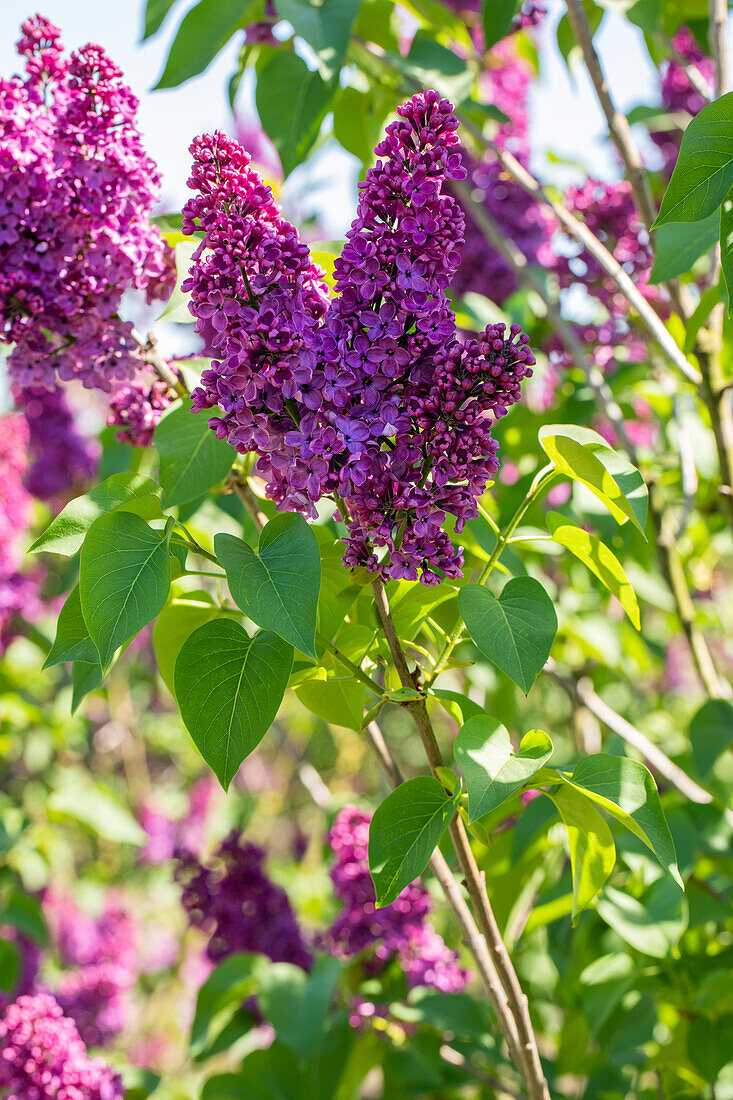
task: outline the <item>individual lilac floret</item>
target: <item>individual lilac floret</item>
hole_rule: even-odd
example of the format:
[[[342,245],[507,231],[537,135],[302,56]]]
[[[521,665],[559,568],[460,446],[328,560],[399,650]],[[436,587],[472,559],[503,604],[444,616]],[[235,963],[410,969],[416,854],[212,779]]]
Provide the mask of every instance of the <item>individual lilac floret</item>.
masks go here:
[[[90,44],[64,58],[59,29],[39,15],[23,24],[18,51],[26,60],[25,76],[0,81],[0,339],[15,346],[9,358],[10,373],[18,385],[54,387],[58,379],[80,378],[86,386],[108,391],[114,382],[132,375],[139,364],[131,327],[117,315],[123,292],[132,288],[146,291],[149,298],[164,296],[170,289],[174,275],[168,248],[148,219],[159,192],[159,177],[154,163],[146,156],[135,120],[137,101],[117,68],[99,46]]]
[[[135,983],[139,969],[135,923],[114,899],[110,899],[100,917],[95,919],[80,912],[71,898],[48,893],[44,899],[44,911],[50,927],[53,940],[66,970],[59,980],[55,995],[65,1014],[74,1020],[84,1042],[97,1046],[105,1045],[123,1031],[130,1018],[129,992]]]
[[[301,441],[301,457],[311,460],[313,492],[334,492],[343,502],[348,531],[346,565],[364,565],[388,578],[421,579],[426,585],[461,574],[462,551],[452,545],[443,527],[448,512],[455,517],[457,530],[477,514],[476,500],[498,467],[497,445],[491,438],[491,420],[502,415],[519,394],[519,384],[535,361],[518,327],[493,326],[468,344],[460,343],[446,291],[459,265],[464,220],[455,198],[443,191],[447,181],[465,179],[452,105],[429,90],[396,109],[399,116],[375,151],[379,159],[362,184],[357,215],[335,267],[337,293],[318,337],[320,366],[324,376],[322,408],[301,418],[300,434],[287,437],[287,442]]]
[[[37,386],[15,390],[16,405],[22,410],[29,427],[29,444],[31,463],[24,482],[32,495],[40,499],[62,503],[78,489],[81,493],[94,476],[97,464],[98,449],[95,443],[77,430],[73,413],[68,404],[64,390],[60,387],[49,389]]]
[[[296,918],[285,891],[270,880],[264,869],[265,852],[258,847],[240,839],[238,833],[232,832],[221,844],[211,865],[205,866],[188,852],[180,852],[176,879],[182,887],[182,902],[191,923],[210,936],[206,956],[215,964],[234,952],[252,952],[265,955],[275,962],[288,962],[307,970],[311,967],[313,959],[303,940]]]
[[[139,447],[147,447],[151,444],[154,432],[163,414],[175,399],[167,384],[159,379],[146,378],[143,373],[139,373],[136,377],[115,389],[110,398],[110,413],[107,420],[107,424],[121,429],[114,434],[117,440]]]
[[[335,894],[344,906],[325,937],[325,947],[337,957],[346,958],[369,951],[365,966],[367,971],[378,972],[396,956],[409,986],[430,985],[447,992],[461,991],[467,983],[469,975],[459,964],[458,958],[426,920],[433,906],[428,893],[418,880],[406,887],[391,905],[378,909],[368,863],[368,843],[371,815],[356,805],[347,805],[337,815],[328,834],[328,841],[334,856],[330,872]]]
[[[191,293],[190,310],[197,319],[197,332],[215,332],[211,340],[214,360],[193,395],[194,409],[217,408],[223,415],[211,426],[241,453],[258,453],[257,473],[266,480],[268,496],[290,509],[311,510],[311,501],[321,495],[309,488],[310,468],[298,458],[298,448],[285,438],[298,427],[299,407],[318,409],[322,376],[317,370],[313,347],[314,333],[327,307],[327,290],[321,269],[310,262],[308,248],[299,241],[296,229],[281,216],[269,189],[251,167],[249,154],[236,142],[219,132],[195,139],[191,147],[194,163],[189,185],[200,193],[183,208],[183,232],[203,231],[204,238],[193,256],[190,275],[181,287]]]
[[[120,1078],[100,1058],[90,1058],[73,1021],[65,1017],[59,1004],[48,993],[21,997],[6,1009],[0,1020],[0,1092],[6,1100],[122,1100],[123,1092]]]

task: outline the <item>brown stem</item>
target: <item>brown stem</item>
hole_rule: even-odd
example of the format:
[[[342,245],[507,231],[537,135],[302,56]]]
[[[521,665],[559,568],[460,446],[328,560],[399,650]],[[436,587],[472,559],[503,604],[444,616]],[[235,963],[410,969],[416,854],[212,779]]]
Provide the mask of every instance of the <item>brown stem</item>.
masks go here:
[[[179,396],[184,397],[188,395],[188,390],[183,379],[177,376],[171,369],[167,361],[158,350],[154,339],[149,336],[147,340],[134,328],[131,335],[137,343],[144,361],[154,369],[161,380],[165,382],[171,390]]]
[[[542,1069],[526,996],[523,992],[503,940],[487,894],[484,876],[476,863],[462,819],[456,816],[449,827],[450,835],[460,864],[476,918],[505,994],[516,1028],[518,1043],[519,1067],[532,1100],[549,1100],[549,1091]],[[415,684],[394,626],[382,580],[377,578],[372,585],[377,609],[401,683],[405,687],[414,688]],[[442,757],[424,700],[420,699],[406,704],[417,726],[433,774],[442,766]]]

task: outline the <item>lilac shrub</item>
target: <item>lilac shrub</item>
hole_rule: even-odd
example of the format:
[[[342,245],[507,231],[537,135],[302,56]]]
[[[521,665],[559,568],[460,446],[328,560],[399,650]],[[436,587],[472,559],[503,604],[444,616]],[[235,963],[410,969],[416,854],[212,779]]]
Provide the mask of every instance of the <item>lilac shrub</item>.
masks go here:
[[[173,273],[169,252],[158,230],[150,225],[149,217],[159,191],[159,177],[154,163],[146,156],[135,120],[137,101],[117,68],[98,45],[90,44],[64,57],[59,28],[38,15],[24,23],[17,51],[25,60],[25,74],[0,81],[0,335],[13,348],[8,360],[12,378],[21,386],[55,387],[57,379],[80,378],[84,385],[109,391],[117,380],[132,377],[139,363],[131,325],[121,320],[118,313],[123,292],[130,288],[146,291],[149,300],[165,297],[171,289]]]
[[[48,994],[42,993],[34,996],[21,996],[6,1009],[0,1020],[0,1091],[7,1100],[122,1100],[123,1092],[120,1078],[99,1058],[90,1058],[73,1021],[65,1016],[59,1004]]]

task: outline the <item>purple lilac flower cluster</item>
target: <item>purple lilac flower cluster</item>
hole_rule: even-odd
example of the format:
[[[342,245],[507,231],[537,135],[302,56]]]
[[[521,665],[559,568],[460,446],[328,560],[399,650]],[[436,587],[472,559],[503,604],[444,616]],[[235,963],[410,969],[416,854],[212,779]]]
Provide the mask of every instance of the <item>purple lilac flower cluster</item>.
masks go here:
[[[169,252],[158,230],[149,224],[150,211],[158,196],[159,178],[155,165],[146,155],[135,122],[137,102],[118,69],[99,46],[90,44],[64,58],[59,29],[42,16],[24,22],[17,52],[25,59],[25,75],[0,82],[0,339],[15,346],[9,358],[11,375],[19,385],[54,387],[58,379],[80,378],[85,385],[108,391],[117,380],[132,376],[138,364],[131,326],[118,318],[122,293],[129,288],[145,290],[149,299],[166,296],[174,276]]]
[[[8,1100],[122,1100],[123,1092],[120,1078],[100,1058],[90,1058],[73,1021],[65,1016],[62,1009],[52,996],[42,993],[34,996],[21,996],[6,1009],[0,1020],[0,1093]]]
[[[77,490],[82,491],[94,476],[98,456],[96,445],[77,430],[73,413],[68,404],[65,392],[60,386],[50,389],[40,386],[15,389],[16,406],[22,410],[29,427],[29,450],[31,463],[25,478],[25,483],[31,494],[39,499],[62,503]]]
[[[702,79],[713,89],[715,81],[715,66],[712,59],[704,54],[688,27],[681,27],[671,41],[678,58],[673,56],[663,62],[661,68],[661,97],[663,106],[670,112],[694,116],[704,107],[707,101],[705,97],[691,82],[686,69],[691,68],[697,71]],[[650,136],[662,154],[664,175],[670,176],[676,163],[682,138],[682,128],[652,131]]]
[[[16,633],[18,623],[35,619],[42,609],[38,597],[39,576],[37,572],[28,575],[18,572],[23,556],[22,542],[31,520],[32,500],[24,484],[28,462],[27,455],[29,428],[25,418],[16,414],[0,416],[0,483],[2,490],[0,497],[0,658]]]
[[[72,1019],[85,1043],[98,1046],[104,1045],[123,1031],[130,1017],[129,993],[137,978],[139,968],[135,926],[133,920],[114,899],[110,899],[100,917],[95,919],[81,913],[71,899],[61,895],[47,894],[44,900],[44,910],[60,957],[67,970],[60,979],[55,995],[65,1014]]]
[[[368,866],[368,840],[371,815],[356,805],[347,805],[337,814],[327,838],[335,858],[330,873],[336,895],[344,906],[325,938],[325,947],[337,957],[346,958],[369,951],[366,968],[378,973],[393,957],[398,960],[409,986],[431,985],[445,992],[457,992],[464,988],[469,978],[468,972],[461,967],[457,956],[426,920],[433,906],[428,892],[418,881],[405,888],[391,905],[376,910],[374,889]]]
[[[358,212],[336,266],[336,296],[326,311],[326,288],[292,226],[280,217],[269,190],[252,170],[245,150],[220,134],[195,140],[192,185],[201,193],[184,207],[184,232],[205,231],[186,283],[198,329],[211,322],[219,355],[193,396],[196,409],[217,407],[223,415],[210,424],[239,451],[258,453],[257,469],[277,505],[315,515],[315,503],[324,495],[334,495],[348,528],[346,563],[430,584],[461,573],[462,555],[442,528],[449,512],[459,528],[477,513],[476,501],[499,466],[490,426],[515,400],[535,361],[519,326],[494,325],[467,343],[459,342],[446,290],[459,264],[463,220],[455,199],[442,192],[445,181],[465,178],[451,104],[430,91],[418,94],[397,110],[399,116],[375,151],[379,159],[362,184]]]
[[[146,447],[151,444],[154,431],[166,409],[170,407],[175,398],[166,383],[159,379],[146,377],[144,372],[138,372],[137,376],[114,389],[110,399],[110,413],[107,420],[107,425],[120,428],[116,433],[116,439],[138,447]]]
[[[175,820],[159,810],[154,802],[148,800],[142,805],[139,818],[140,824],[147,834],[147,841],[141,853],[141,861],[150,865],[160,864],[172,858],[177,850],[197,855],[202,848],[209,810],[217,789],[212,777],[204,776],[193,784],[189,790],[187,811],[180,820]]]
[[[265,852],[256,846],[242,839],[233,831],[221,844],[211,865],[204,865],[189,852],[179,852],[175,876],[182,888],[182,902],[191,923],[209,935],[207,957],[216,964],[233,952],[253,952],[265,955],[275,962],[288,962],[309,971],[313,960],[303,938],[286,893],[267,876],[264,868]]]

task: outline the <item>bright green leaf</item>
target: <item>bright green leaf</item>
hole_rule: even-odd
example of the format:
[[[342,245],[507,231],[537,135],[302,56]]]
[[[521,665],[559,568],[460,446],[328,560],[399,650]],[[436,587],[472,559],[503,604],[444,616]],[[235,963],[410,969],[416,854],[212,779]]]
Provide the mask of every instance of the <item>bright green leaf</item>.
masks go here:
[[[455,799],[448,795],[437,780],[431,777],[417,777],[402,784],[389,794],[376,810],[372,818],[369,833],[369,866],[376,893],[376,907],[383,907],[394,901],[405,887],[415,880],[426,868],[433,852],[455,812]]]
[[[581,482],[602,502],[619,524],[623,524],[628,518],[643,536],[648,504],[648,492],[641,474],[624,458],[611,449],[602,437],[590,429],[568,425],[544,425],[538,433],[540,445],[562,475]]]
[[[153,645],[161,677],[168,688],[174,695],[174,674],[176,659],[185,640],[199,627],[210,621],[220,613],[211,596],[206,593],[188,594],[164,607],[157,619],[153,631]]]
[[[469,719],[458,733],[454,745],[454,757],[464,774],[468,796],[469,823],[476,821],[497,807],[526,785],[551,757],[553,748],[550,738],[542,730],[532,730],[522,738],[518,753],[515,753],[507,731],[497,720],[486,715],[479,715]]]
[[[198,992],[190,1039],[191,1049],[195,1053],[211,1042],[212,1032],[222,1029],[222,1020],[234,1014],[244,1000],[255,993],[260,976],[271,964],[263,956],[239,952],[226,957],[210,974]]]
[[[256,106],[262,126],[278,152],[285,176],[306,159],[318,136],[321,125],[336,91],[336,83],[326,84],[317,71],[310,71],[302,59],[294,53],[279,52],[269,59],[258,74],[256,93]]]
[[[440,701],[459,727],[475,716],[485,714],[483,708],[468,697],[460,693],[444,689],[431,688],[430,694]]]
[[[340,71],[360,4],[360,0],[323,0],[319,3],[313,3],[309,0],[275,0],[275,6],[279,15],[290,22],[295,33],[306,41],[316,56],[320,73],[325,81],[331,81]]]
[[[521,0],[483,0],[483,24],[485,39],[485,49],[489,49],[507,35],[511,28],[513,20],[521,5]]]
[[[263,1014],[276,1030],[278,1040],[294,1051],[301,1064],[308,1062],[318,1045],[340,972],[340,962],[331,956],[321,956],[308,974],[299,966],[282,962],[272,964],[264,970],[258,988],[258,1006]]]
[[[198,248],[201,242],[197,240],[185,240],[178,241],[175,248],[176,284],[162,312],[156,320],[169,322],[193,324],[195,319],[188,307],[190,299],[190,292],[183,292],[180,285],[188,276],[194,251]]]
[[[321,575],[319,544],[311,528],[299,513],[280,513],[268,522],[261,533],[257,552],[235,536],[224,533],[215,536],[215,551],[226,572],[230,590],[234,600],[247,616],[264,629],[272,630],[299,650],[315,658],[315,636]]]
[[[432,88],[448,98],[454,103],[459,103],[470,96],[473,83],[473,75],[465,60],[451,50],[437,42],[428,30],[419,30],[414,37],[406,58],[390,55],[390,60],[416,85],[421,88]]]
[[[68,821],[82,825],[101,838],[115,844],[127,843],[139,846],[145,842],[145,833],[128,809],[117,797],[100,785],[94,785],[86,779],[75,782],[69,781],[51,793],[47,803],[48,816],[51,821]]]
[[[692,749],[692,755],[699,773],[703,777],[707,777],[721,754],[733,745],[733,704],[722,699],[710,699],[695,714],[690,723],[688,733]]]
[[[733,193],[728,193],[721,207],[719,228],[721,255],[721,267],[723,280],[727,291],[728,305],[727,311],[729,316],[733,311]]]
[[[674,844],[662,808],[653,777],[645,765],[629,758],[599,753],[584,758],[577,764],[569,780],[562,772],[558,773],[564,781],[584,792],[634,834],[654,853],[662,867],[670,874],[682,889],[684,888],[677,865]]]
[[[591,800],[577,789],[566,786],[548,795],[560,813],[566,828],[571,860],[574,894],[574,904],[573,917],[575,918],[594,901],[614,868],[616,856],[614,841],[608,825]]]
[[[96,662],[75,661],[72,670],[72,694],[71,713],[74,714],[86,695],[100,686],[104,677],[98,658]]]
[[[224,439],[218,439],[209,426],[209,417],[202,413],[191,413],[191,400],[187,398],[161,419],[154,433],[154,444],[160,456],[159,481],[165,493],[166,508],[195,500],[227,476],[237,454]]]
[[[260,0],[199,0],[183,18],[170,49],[164,70],[155,87],[159,89],[176,87],[202,72],[238,30],[246,26],[261,8]]]
[[[148,478],[136,473],[125,472],[114,474],[85,494],[70,501],[31,547],[30,552],[52,552],[65,555],[73,555],[82,545],[86,532],[101,515],[121,509],[134,510],[144,518],[153,518],[160,513],[160,489]]]
[[[659,214],[654,224],[655,228],[670,222],[690,222],[704,220],[718,209],[733,184],[733,93],[729,93],[708,104],[690,121],[683,135],[679,156],[670,182],[663,198]]]
[[[640,616],[638,602],[634,591],[623,568],[613,552],[596,537],[583,529],[567,521],[561,514],[549,512],[547,516],[548,525],[554,541],[566,548],[586,566],[618,600],[635,628],[640,630]]]
[[[145,11],[143,37],[143,41],[155,35],[162,25],[168,13],[173,6],[176,0],[147,0]]]
[[[163,609],[170,589],[170,556],[168,546],[171,520],[164,530],[154,530],[138,516],[124,512],[115,512],[98,518],[88,532],[81,552],[79,588],[82,613],[90,635],[98,651],[102,669],[106,672],[118,648],[133,637]]]
[[[199,751],[224,788],[228,788],[243,760],[254,750],[270,727],[278,711],[292,667],[293,648],[272,632],[259,632],[251,639],[237,622],[220,617],[198,628],[183,644],[177,658],[174,677],[175,693],[184,723]]]
[[[482,585],[468,584],[461,588],[459,594],[459,607],[471,637],[481,653],[500,668],[527,694],[548,658],[557,629],[557,618],[552,601],[538,581],[528,577],[510,579],[498,598]]]
[[[717,209],[704,220],[687,223],[670,223],[660,227],[654,238],[654,263],[647,282],[654,284],[659,284],[676,278],[688,272],[696,261],[717,243],[720,231],[720,220]]]
[[[733,1015],[727,1014],[716,1018],[714,1022],[704,1017],[695,1017],[690,1022],[687,1039],[687,1051],[690,1060],[708,1082],[715,1082],[723,1068],[733,1060]]]
[[[604,922],[629,945],[644,954],[661,959],[668,957],[672,948],[676,946],[687,925],[687,908],[684,896],[673,888],[669,880],[659,879],[651,886],[642,903],[629,894],[608,886],[597,904],[597,912]]]
[[[55,640],[43,666],[47,668],[68,661],[82,661],[96,664],[98,660],[98,654],[82,615],[78,583],[71,591],[59,614]]]

